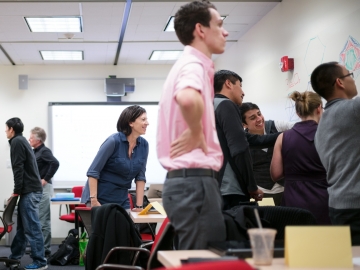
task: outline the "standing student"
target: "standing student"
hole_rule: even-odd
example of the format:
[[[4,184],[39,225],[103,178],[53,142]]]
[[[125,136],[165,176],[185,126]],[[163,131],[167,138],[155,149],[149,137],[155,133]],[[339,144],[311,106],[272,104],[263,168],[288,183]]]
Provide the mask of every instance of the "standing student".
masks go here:
[[[360,132],[360,98],[354,98],[358,94],[353,75],[346,67],[336,62],[330,62],[319,65],[311,74],[311,83],[314,90],[327,101],[315,138],[315,145],[321,160],[327,172],[327,180],[329,184],[329,213],[332,224],[337,225],[350,225],[352,241],[352,245],[360,245],[360,146],[359,136]]]
[[[165,82],[159,105],[157,148],[158,158],[163,167],[168,170],[163,190],[163,204],[168,216],[178,235],[179,241],[179,249],[206,249],[209,241],[222,241],[226,239],[225,225],[221,210],[222,202],[217,182],[218,171],[220,170],[223,158],[215,128],[213,101],[213,88],[214,66],[211,58],[212,54],[219,54],[224,52],[226,40],[228,33],[223,27],[223,21],[214,5],[207,1],[194,1],[183,6],[178,10],[175,16],[174,28],[181,43],[185,45],[184,51],[182,55],[173,66]]]
[[[42,187],[35,156],[33,151],[26,139],[22,134],[24,127],[22,121],[18,118],[11,118],[6,122],[5,129],[6,136],[9,140],[11,161],[14,178],[14,188],[13,195],[20,196],[18,204],[17,230],[11,246],[11,255],[8,257],[19,261],[24,254],[28,241],[31,248],[31,253],[32,263],[24,267],[26,269],[47,269],[47,261],[44,256],[44,244],[38,212],[39,212],[39,206],[42,196]]]
[[[301,93],[295,91],[289,97],[295,101],[296,112],[301,121],[295,124],[292,129],[286,131],[278,137],[274,150],[271,166],[271,176],[274,182],[284,178],[285,188],[281,206],[302,208],[312,212],[316,219],[318,224],[330,224],[328,208],[328,200],[329,198],[327,190],[328,186],[326,179],[326,172],[315,149],[314,140],[315,135],[323,110],[321,98],[318,94],[308,91]]]
[[[45,258],[51,256],[51,221],[50,202],[53,192],[52,178],[58,169],[59,167],[59,163],[57,159],[53,156],[52,152],[44,143],[46,139],[46,133],[43,128],[38,127],[34,127],[31,131],[29,139],[30,145],[34,151],[43,189],[43,195],[41,201],[39,205],[39,215],[44,241]]]
[[[273,198],[275,205],[280,205],[284,189],[282,180],[276,183],[272,181],[270,174],[270,166],[273,153],[273,147],[267,147],[269,148],[257,149],[250,149],[251,154],[253,161],[253,166],[254,176],[258,186],[264,193],[264,198]],[[259,108],[256,104],[249,102],[242,103],[241,108],[242,122],[246,132],[253,134],[263,135],[268,134],[272,134],[290,129],[294,124],[289,122],[269,120],[265,121],[264,117]]]

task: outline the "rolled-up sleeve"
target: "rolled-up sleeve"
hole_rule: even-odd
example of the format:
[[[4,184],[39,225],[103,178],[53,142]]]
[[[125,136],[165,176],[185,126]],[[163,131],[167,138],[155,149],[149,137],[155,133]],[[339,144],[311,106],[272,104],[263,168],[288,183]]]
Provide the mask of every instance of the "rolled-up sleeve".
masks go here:
[[[101,145],[99,150],[88,170],[87,173],[87,177],[92,177],[96,179],[99,179],[101,171],[113,153],[115,149],[115,141],[113,137],[110,137]]]
[[[145,175],[147,162],[149,150],[148,142],[146,141],[143,142],[147,145],[144,146],[143,157],[140,157],[144,159],[144,162],[142,167],[138,174],[137,174],[135,178],[135,182],[138,181],[142,181],[146,182],[146,177]]]

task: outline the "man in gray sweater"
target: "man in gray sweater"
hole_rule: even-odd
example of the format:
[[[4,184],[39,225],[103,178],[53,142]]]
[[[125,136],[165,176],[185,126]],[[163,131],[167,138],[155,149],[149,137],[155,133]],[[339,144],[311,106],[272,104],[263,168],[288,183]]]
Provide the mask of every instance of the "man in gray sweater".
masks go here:
[[[329,185],[329,214],[333,225],[350,225],[352,245],[360,245],[360,138],[360,98],[354,98],[357,94],[353,73],[348,71],[345,67],[336,62],[330,62],[319,65],[311,75],[311,83],[314,90],[327,101],[324,112],[319,124],[315,138],[315,145],[323,165],[327,172],[327,178]]]

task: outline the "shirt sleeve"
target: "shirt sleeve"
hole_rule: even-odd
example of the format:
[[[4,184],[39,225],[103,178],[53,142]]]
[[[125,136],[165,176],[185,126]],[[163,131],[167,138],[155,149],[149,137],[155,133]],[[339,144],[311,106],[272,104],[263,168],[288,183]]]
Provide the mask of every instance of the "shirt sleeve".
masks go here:
[[[235,164],[239,171],[242,179],[241,180],[244,184],[246,187],[248,192],[256,191],[258,188],[256,182],[254,178],[253,168],[253,164],[251,155],[249,149],[248,150],[242,153],[237,154],[234,159]]]
[[[205,79],[204,78],[204,70],[202,66],[198,63],[191,63],[186,65],[180,70],[175,83],[175,89],[174,96],[181,90],[185,89],[186,88],[192,88],[201,92],[203,92]]]
[[[23,145],[19,142],[13,140],[11,146],[11,157],[12,167],[14,178],[14,194],[21,194],[22,192],[24,180],[23,178],[24,172],[24,166],[26,158],[25,149]]]
[[[45,163],[49,164],[49,166],[47,171],[44,177],[44,181],[45,180],[48,182],[54,175],[58,169],[59,168],[59,164],[58,160],[54,157],[50,149],[45,149],[42,153],[41,158]]]
[[[142,167],[138,174],[137,174],[135,178],[135,182],[138,181],[142,181],[146,182],[146,178],[145,175],[147,162],[149,150],[148,142],[145,139],[144,142],[146,143],[143,159],[144,157],[144,162]]]
[[[245,132],[242,126],[240,112],[236,104],[229,100],[223,100],[218,106],[215,112],[217,121],[224,133],[230,153],[234,163],[240,174],[241,179],[238,179],[239,183],[241,180],[240,186],[246,186],[248,191],[253,191],[257,190],[256,182],[254,178],[252,160],[250,152],[248,143]]]
[[[227,145],[230,151],[231,157],[235,157],[237,154],[245,152],[248,149],[249,145],[241,122],[241,118],[239,110],[237,107],[237,105],[230,100],[223,100],[218,106],[215,111],[216,116],[216,120],[219,126],[224,133],[227,143]]]
[[[261,135],[246,133],[246,136],[251,149],[260,149],[264,148],[273,147],[275,144],[276,140],[280,133],[269,134],[265,135]]]
[[[115,140],[113,137],[109,137],[101,146],[99,150],[92,163],[87,172],[87,177],[92,177],[96,179],[99,179],[101,171],[113,153],[115,149]]]

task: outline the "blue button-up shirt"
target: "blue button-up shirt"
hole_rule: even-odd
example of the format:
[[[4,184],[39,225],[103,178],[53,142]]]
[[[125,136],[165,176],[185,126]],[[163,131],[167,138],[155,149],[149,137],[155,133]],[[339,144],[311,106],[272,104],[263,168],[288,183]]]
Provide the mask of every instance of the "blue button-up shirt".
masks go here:
[[[92,177],[98,180],[97,198],[100,204],[113,203],[117,203],[126,209],[130,208],[128,197],[128,189],[130,189],[132,180],[139,181],[146,181],[145,172],[149,148],[148,143],[144,138],[138,137],[137,142],[130,159],[128,155],[129,147],[129,143],[125,135],[121,132],[114,134],[107,138],[105,142],[101,146],[87,173],[87,177]],[[81,202],[86,203],[90,201],[90,195],[89,184],[87,180],[82,197]]]

